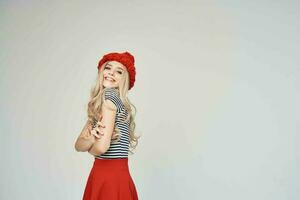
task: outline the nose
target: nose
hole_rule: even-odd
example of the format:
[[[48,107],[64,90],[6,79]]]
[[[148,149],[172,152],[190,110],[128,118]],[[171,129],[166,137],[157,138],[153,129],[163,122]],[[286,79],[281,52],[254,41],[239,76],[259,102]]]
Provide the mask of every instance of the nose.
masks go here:
[[[113,75],[113,71],[111,71],[107,72],[111,75]]]

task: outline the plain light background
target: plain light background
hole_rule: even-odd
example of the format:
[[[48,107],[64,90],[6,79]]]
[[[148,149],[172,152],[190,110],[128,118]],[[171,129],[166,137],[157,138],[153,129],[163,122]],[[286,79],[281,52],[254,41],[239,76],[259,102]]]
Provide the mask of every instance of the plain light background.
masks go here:
[[[16,200],[21,199],[63,199],[80,200],[93,162],[93,157],[87,153],[77,153],[73,146],[85,122],[90,89],[95,83],[98,61],[105,53],[130,51],[135,57],[137,74],[135,85],[128,96],[137,108],[136,130],[141,137],[134,155],[129,156],[130,171],[135,183],[141,200],[183,200],[187,199],[220,200],[294,200],[299,199],[300,160],[299,134],[300,70],[299,63],[300,5],[298,1],[268,0],[243,1],[239,0],[216,1],[137,1],[88,1],[78,0],[68,1],[56,0],[40,1],[2,0],[0,4],[1,40],[0,63],[0,106],[1,131],[0,199]]]

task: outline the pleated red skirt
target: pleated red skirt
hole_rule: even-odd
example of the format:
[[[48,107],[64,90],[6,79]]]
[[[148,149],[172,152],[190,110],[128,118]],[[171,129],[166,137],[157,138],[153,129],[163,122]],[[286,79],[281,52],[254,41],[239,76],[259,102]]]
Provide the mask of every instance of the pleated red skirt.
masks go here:
[[[83,196],[83,200],[138,200],[138,196],[135,185],[130,174],[128,164],[128,158],[112,159],[101,159],[95,158],[94,163],[89,175],[84,192]]]

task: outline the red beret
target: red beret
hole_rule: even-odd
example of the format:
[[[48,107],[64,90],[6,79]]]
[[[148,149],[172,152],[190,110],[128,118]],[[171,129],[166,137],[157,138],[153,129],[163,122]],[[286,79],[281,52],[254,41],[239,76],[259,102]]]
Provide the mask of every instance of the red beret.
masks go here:
[[[136,72],[134,64],[134,60],[135,62],[133,55],[126,51],[127,52],[122,53],[118,53],[116,52],[105,54],[99,62],[98,65],[98,71],[99,71],[101,67],[105,62],[110,61],[116,61],[121,63],[126,67],[129,74],[130,83],[129,86],[129,91],[134,85]]]

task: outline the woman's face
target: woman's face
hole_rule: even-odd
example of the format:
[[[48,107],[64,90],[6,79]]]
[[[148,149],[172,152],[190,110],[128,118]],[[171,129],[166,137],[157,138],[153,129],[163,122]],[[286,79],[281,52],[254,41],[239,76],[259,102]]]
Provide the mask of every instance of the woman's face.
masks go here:
[[[118,88],[122,80],[125,76],[125,73],[126,67],[125,67],[120,63],[116,61],[109,61],[104,68],[103,73],[103,85],[106,89],[106,87],[111,88],[111,87]]]

